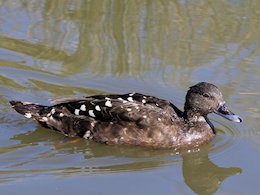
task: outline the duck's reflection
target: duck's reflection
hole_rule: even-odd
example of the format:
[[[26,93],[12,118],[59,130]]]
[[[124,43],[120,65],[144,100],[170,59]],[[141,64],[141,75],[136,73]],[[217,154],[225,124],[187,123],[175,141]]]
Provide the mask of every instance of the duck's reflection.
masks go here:
[[[91,160],[95,159],[95,167],[97,172],[103,172],[110,171],[108,172],[129,171],[139,171],[145,169],[150,169],[180,162],[181,160],[178,155],[172,155],[172,150],[156,150],[140,147],[112,146],[108,146],[103,144],[99,144],[95,142],[82,140],[81,138],[66,138],[55,133],[50,137],[44,128],[39,128],[39,129],[28,134],[22,134],[15,136],[15,140],[21,141],[21,146],[23,147],[30,144],[35,143],[35,144],[45,142],[48,146],[52,145],[58,152],[58,154],[63,154],[67,155],[74,154],[80,154],[84,155],[82,166],[79,171],[73,167],[74,172],[69,171],[70,174],[82,173],[82,170],[88,172],[88,164]],[[194,153],[185,153],[181,155],[182,159],[182,170],[185,183],[196,193],[201,194],[212,194],[217,191],[223,181],[230,176],[241,173],[241,169],[232,167],[228,168],[219,167],[210,160],[208,156],[209,148],[204,148],[202,151]],[[109,161],[110,157],[116,157],[117,161]],[[102,157],[102,164],[98,164],[98,159]],[[92,171],[94,167],[89,167]],[[76,161],[72,161],[72,163]]]
[[[210,160],[208,156],[208,153],[204,151],[201,152],[188,154],[183,154],[182,156],[183,160],[182,169],[185,182],[195,193],[200,194],[212,194],[217,191],[223,181],[230,176],[240,174],[242,169],[233,167],[229,168],[219,167]]]

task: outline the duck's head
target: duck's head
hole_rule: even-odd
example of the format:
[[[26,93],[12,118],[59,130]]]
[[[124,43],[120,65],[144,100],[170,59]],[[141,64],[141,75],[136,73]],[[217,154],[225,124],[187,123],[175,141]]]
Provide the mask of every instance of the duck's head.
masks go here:
[[[186,117],[193,117],[193,115],[200,116],[205,116],[210,113],[215,113],[229,120],[236,122],[242,122],[242,118],[230,111],[225,102],[222,94],[216,86],[212,84],[204,82],[201,82],[191,87],[188,91],[186,96],[186,100],[184,110]]]

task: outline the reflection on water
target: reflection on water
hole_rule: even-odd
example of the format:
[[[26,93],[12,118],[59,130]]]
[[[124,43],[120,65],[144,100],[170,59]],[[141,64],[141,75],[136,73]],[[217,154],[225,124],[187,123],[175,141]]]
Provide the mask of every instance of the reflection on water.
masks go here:
[[[19,146],[8,147],[1,150],[2,160],[1,165],[5,165],[5,168],[0,171],[1,178],[0,181],[5,182],[11,181],[21,177],[30,177],[46,173],[50,173],[56,175],[77,175],[100,174],[127,171],[140,171],[150,169],[159,168],[163,166],[169,166],[175,163],[182,161],[182,169],[185,182],[195,193],[204,194],[212,194],[218,189],[223,181],[230,176],[242,173],[240,168],[226,168],[220,167],[215,164],[209,159],[208,154],[210,148],[206,146],[202,148],[201,152],[189,153],[184,153],[180,155],[181,159],[169,150],[156,150],[140,147],[116,146],[110,146],[96,143],[92,141],[86,141],[79,138],[70,139],[56,133],[51,138],[47,135],[49,130],[41,128],[28,134],[19,134],[13,138],[20,141]]]
[[[120,0],[98,1],[94,0],[56,1],[46,0],[38,1],[26,0],[0,1],[0,110],[0,153],[1,175],[0,182],[13,181],[19,178],[34,177],[42,174],[57,175],[111,174],[122,172],[134,172],[140,175],[165,167],[169,170],[182,163],[183,176],[187,185],[196,193],[208,192],[209,195],[218,189],[225,178],[240,172],[240,168],[222,168],[214,164],[207,156],[213,156],[225,163],[232,159],[231,166],[237,166],[237,161],[246,174],[241,174],[242,180],[235,184],[228,182],[229,189],[235,190],[240,185],[249,192],[260,186],[254,184],[259,178],[253,178],[249,171],[257,175],[258,166],[254,166],[243,161],[246,155],[248,159],[255,158],[260,150],[258,120],[259,116],[260,50],[260,11],[260,0],[234,1],[183,1],[157,0],[159,1]],[[121,93],[136,91],[168,99],[182,109],[186,88],[200,81],[206,81],[214,83],[219,86],[232,110],[244,118],[245,123],[240,126],[228,122],[214,116],[210,116],[216,124],[219,135],[206,149],[194,154],[184,154],[180,157],[169,150],[154,150],[145,148],[108,146],[82,140],[70,139],[41,128],[35,128],[35,123],[24,119],[10,110],[8,99],[20,99],[47,104],[47,100],[54,97],[81,96],[112,92]],[[242,181],[251,181],[249,186]],[[157,185],[162,187],[165,180]],[[173,176],[181,179],[181,175]],[[253,145],[251,149],[247,143]],[[244,155],[237,155],[238,151]]]
[[[217,191],[220,186],[224,180],[228,178],[229,176],[236,175],[241,173],[241,169],[239,168],[226,168],[220,167],[213,163],[209,158],[207,153],[203,152],[199,153],[189,154],[182,155],[183,159],[182,167],[184,179],[185,179],[185,182],[195,193],[200,194],[212,194]]]
[[[175,1],[157,1],[152,3],[148,1],[79,1],[74,1],[67,4],[50,1],[32,2],[28,1],[12,3],[5,1],[1,6],[2,19],[0,24],[2,28],[0,39],[0,47],[6,50],[13,51],[10,55],[3,57],[1,65],[22,68],[31,67],[40,71],[54,72],[65,75],[74,75],[80,73],[87,75],[91,72],[100,75],[108,74],[119,75],[137,75],[156,70],[162,73],[167,80],[181,83],[192,77],[191,73],[200,75],[206,72],[209,79],[211,75],[226,77],[220,84],[232,82],[231,76],[240,76],[242,80],[246,79],[241,74],[245,71],[249,71],[246,65],[252,66],[256,61],[259,48],[258,39],[259,15],[247,14],[249,8],[251,13],[256,12],[258,1],[243,2],[231,4],[224,1],[219,2],[193,1],[186,3]],[[179,76],[180,70],[185,74],[185,78]],[[233,66],[239,67],[239,72],[234,71]],[[226,70],[216,69],[217,66],[222,66]],[[7,12],[10,17],[4,17]],[[16,14],[12,15],[14,9]],[[204,68],[202,72],[199,67]],[[170,75],[166,74],[172,70]],[[22,26],[17,24],[22,22]]]

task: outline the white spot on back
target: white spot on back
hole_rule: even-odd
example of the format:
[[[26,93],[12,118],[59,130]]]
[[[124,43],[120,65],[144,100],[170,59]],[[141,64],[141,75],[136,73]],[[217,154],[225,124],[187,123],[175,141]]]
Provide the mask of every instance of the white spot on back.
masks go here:
[[[161,118],[158,118],[158,121],[161,121]]]
[[[83,137],[83,138],[88,139],[90,136],[91,132],[90,131],[86,131],[86,132]]]
[[[95,108],[95,110],[100,111],[101,111],[101,110],[100,106],[96,105]]]
[[[89,110],[88,114],[89,112],[89,116],[94,117],[96,117],[93,110]]]
[[[86,105],[82,104],[84,105],[81,105],[80,110],[85,111],[86,111]]]
[[[116,98],[119,100],[123,102],[124,103],[128,102],[122,98]]]
[[[119,100],[123,102],[123,103],[127,103],[128,102],[120,97],[116,99],[118,99]]]
[[[105,97],[106,100],[110,100],[112,98]]]
[[[46,117],[42,117],[42,120],[46,122],[47,120],[48,122],[48,118]]]
[[[92,122],[90,123],[93,128],[95,126],[95,122]]]
[[[146,114],[145,116],[144,114],[143,118],[147,118]]]
[[[128,95],[131,96],[132,96],[136,93],[134,92],[133,92]]]
[[[51,115],[51,113],[49,113],[48,112],[47,117],[50,117]]]
[[[60,113],[59,116],[62,117],[65,115],[62,113]]]
[[[127,99],[129,102],[133,102],[133,98],[132,97],[128,97]]]
[[[23,101],[25,102],[20,102],[24,105],[33,104],[30,102]]]
[[[27,118],[31,118],[32,116],[32,114],[30,113],[26,113],[23,115]]]
[[[131,111],[133,110],[130,108],[125,109],[130,112]]]
[[[146,103],[146,100],[144,99],[143,98],[142,103]]]
[[[74,111],[75,115],[79,115],[80,110],[79,109],[75,109],[75,113]]]
[[[112,107],[112,105],[111,101],[107,100],[105,103],[105,106],[110,107]]]
[[[55,113],[55,109],[53,107],[51,110],[51,114],[54,114]]]

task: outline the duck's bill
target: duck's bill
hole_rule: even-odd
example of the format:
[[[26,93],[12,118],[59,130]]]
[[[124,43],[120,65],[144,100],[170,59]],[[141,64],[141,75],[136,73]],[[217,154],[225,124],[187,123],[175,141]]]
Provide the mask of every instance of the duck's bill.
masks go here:
[[[242,118],[230,111],[228,107],[227,108],[226,104],[224,104],[220,106],[215,112],[217,114],[231,121],[236,122],[240,122],[238,123],[242,122]]]

